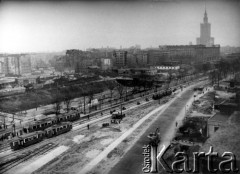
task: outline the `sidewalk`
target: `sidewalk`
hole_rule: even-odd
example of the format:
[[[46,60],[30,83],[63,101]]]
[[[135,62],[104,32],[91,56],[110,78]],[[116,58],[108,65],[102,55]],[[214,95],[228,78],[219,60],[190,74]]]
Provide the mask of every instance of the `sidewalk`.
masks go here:
[[[170,105],[174,105],[172,104],[176,101],[175,100],[179,99],[179,97],[187,91],[190,87],[189,87],[187,88],[186,88],[181,92],[173,99],[169,102],[165,104],[154,110],[148,114],[136,123],[132,128],[127,131],[121,136],[111,144],[95,158],[90,162],[81,170],[77,173],[82,174],[89,172],[90,171],[103,159],[116,147],[127,137],[136,129],[146,120],[152,116],[154,114],[160,111],[159,116],[166,110],[167,110]],[[115,174],[116,171],[114,170],[114,172],[111,172]],[[132,172],[128,172],[126,173],[130,173]],[[122,165],[121,166],[124,168]],[[146,137],[145,139],[147,139]],[[139,154],[141,154],[140,152]],[[124,173],[123,171],[122,173]]]
[[[183,92],[179,93],[173,100],[169,102],[169,105],[162,110],[158,117],[156,117],[146,130],[141,134],[136,142],[121,159],[108,173],[111,174],[125,174],[123,173],[139,174],[143,173],[142,171],[142,167],[144,156],[142,155],[143,151],[142,147],[150,142],[149,141],[147,137],[149,133],[154,132],[158,128],[160,129],[161,143],[166,143],[170,141],[176,130],[175,123],[176,120],[181,120],[185,115],[185,108],[186,104],[193,100],[193,96],[194,92],[190,89],[193,87],[200,84],[205,84],[202,82],[198,82],[200,83],[196,83],[192,86],[185,88]]]

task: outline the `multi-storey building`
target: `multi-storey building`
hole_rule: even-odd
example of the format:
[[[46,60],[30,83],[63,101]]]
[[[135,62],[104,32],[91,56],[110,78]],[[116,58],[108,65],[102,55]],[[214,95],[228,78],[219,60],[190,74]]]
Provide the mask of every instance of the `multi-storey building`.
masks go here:
[[[148,64],[151,65],[161,65],[163,62],[168,61],[168,52],[166,50],[158,49],[152,49],[147,51],[148,55],[147,53],[148,57]]]
[[[127,51],[119,50],[118,51],[114,51],[113,55],[114,63],[116,64],[114,64],[117,68],[121,68],[127,66]]]
[[[27,75],[31,74],[31,56],[26,54],[25,55],[21,55],[19,58],[19,75]]]
[[[143,51],[136,54],[136,61],[137,65],[142,66],[147,66],[149,64],[148,53],[149,52]]]
[[[24,54],[7,54],[3,55],[0,55],[0,64],[1,68],[0,69],[0,73],[2,73],[6,75],[19,75],[30,74],[31,72],[31,59],[30,55]]]
[[[108,70],[112,68],[112,63],[111,59],[107,58],[102,58],[101,61],[101,69],[104,70]]]
[[[2,57],[0,57],[0,75],[4,74],[4,58]]]
[[[129,68],[133,68],[137,67],[137,58],[135,54],[130,52],[128,52],[127,55],[127,65]]]
[[[178,45],[174,46],[170,45],[172,46],[166,46],[165,49],[168,53],[168,56],[169,60],[176,61],[183,64],[190,64],[207,62],[216,61],[219,59],[220,55],[220,46],[218,45],[209,46],[201,45]]]
[[[7,75],[18,75],[20,74],[19,69],[19,59],[18,55],[6,55],[8,56],[4,57],[4,73]]]
[[[200,24],[200,37],[196,39],[197,45],[213,46],[214,44],[214,39],[215,38],[211,37],[211,25],[212,24],[208,23],[208,19],[206,9],[205,11],[203,21],[204,22]]]

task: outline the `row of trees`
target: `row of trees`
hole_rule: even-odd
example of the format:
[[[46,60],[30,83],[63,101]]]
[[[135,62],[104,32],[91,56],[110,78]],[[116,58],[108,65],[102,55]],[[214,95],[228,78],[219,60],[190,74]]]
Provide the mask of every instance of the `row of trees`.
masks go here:
[[[209,70],[209,78],[211,79],[212,85],[216,83],[217,83],[218,87],[219,85],[220,80],[221,80],[228,77],[230,74],[232,77],[236,76],[234,75],[240,71],[239,66],[240,68],[240,59],[230,60],[222,59],[221,61],[217,62],[212,70]]]
[[[112,107],[113,101],[116,100],[120,100],[121,105],[124,100],[127,100],[129,95],[133,95],[133,91],[132,90],[130,94],[129,91],[128,91],[130,87],[122,85],[123,84],[118,83],[115,81],[106,81],[103,86],[107,87],[105,89],[99,86],[94,85],[94,83],[91,87],[85,88],[84,88],[77,86],[72,86],[63,88],[54,93],[54,99],[53,103],[55,103],[55,108],[56,114],[59,114],[60,112],[61,107],[61,103],[64,103],[66,107],[67,112],[70,111],[72,99],[76,98],[76,93],[77,91],[78,95],[83,97],[83,103],[79,103],[79,107],[83,104],[83,112],[86,113],[86,104],[88,103],[90,104],[94,98],[94,94],[97,94],[102,92],[106,90],[106,89],[109,90],[109,97],[105,98],[105,95],[100,96],[99,101],[101,106],[106,98],[107,99],[110,104],[111,108]],[[144,90],[151,88],[153,86],[145,86],[144,84]],[[114,99],[113,95],[116,94],[120,97]],[[140,87],[138,90],[140,91]],[[121,108],[122,110],[122,105]]]

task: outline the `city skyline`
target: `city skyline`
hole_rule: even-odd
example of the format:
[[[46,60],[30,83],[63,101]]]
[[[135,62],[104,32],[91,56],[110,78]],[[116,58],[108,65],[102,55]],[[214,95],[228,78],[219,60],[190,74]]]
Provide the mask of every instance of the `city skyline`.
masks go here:
[[[133,1],[129,2],[109,1],[94,1],[88,2],[84,1],[78,2],[73,1],[69,2],[62,1],[58,2],[48,2],[44,1],[32,2],[31,1],[19,2],[14,1],[0,3],[0,39],[0,52],[16,53],[23,52],[32,52],[61,51],[69,49],[80,49],[84,50],[90,47],[95,48],[108,47],[128,47],[138,44],[144,48],[153,46],[154,47],[161,45],[187,45],[191,42],[196,45],[195,39],[200,36],[200,28],[199,26],[202,22],[205,10],[205,4],[203,0],[189,1],[180,0],[171,2],[161,1]],[[211,25],[212,35],[215,39],[215,44],[235,46],[240,46],[240,33],[237,28],[240,28],[240,3],[236,0],[212,0],[206,2],[207,6],[208,20]]]

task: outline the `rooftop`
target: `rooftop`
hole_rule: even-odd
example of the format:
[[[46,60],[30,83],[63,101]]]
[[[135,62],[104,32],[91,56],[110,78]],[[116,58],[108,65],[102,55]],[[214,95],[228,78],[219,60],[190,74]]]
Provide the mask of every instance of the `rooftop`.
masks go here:
[[[34,136],[40,133],[42,133],[43,135],[44,131],[37,131],[35,132],[34,132],[22,135],[18,137],[14,137],[12,140],[12,141],[20,139],[29,137]]]
[[[229,120],[229,124],[232,125],[240,125],[240,111],[236,111],[230,116]]]
[[[218,112],[219,113],[217,113],[210,118],[209,119],[208,121],[213,122],[225,122],[230,118],[228,117],[231,117],[226,114]]]
[[[240,139],[239,133],[240,131],[240,122],[232,124],[231,123],[221,127],[219,129],[211,138],[209,138],[201,149],[201,151],[206,152],[208,152],[211,145],[213,147],[214,151],[220,153],[218,154],[222,154],[225,152],[231,152],[239,158],[240,156],[240,145],[239,147]],[[239,112],[238,115],[239,117]],[[239,121],[239,118],[238,119]]]

